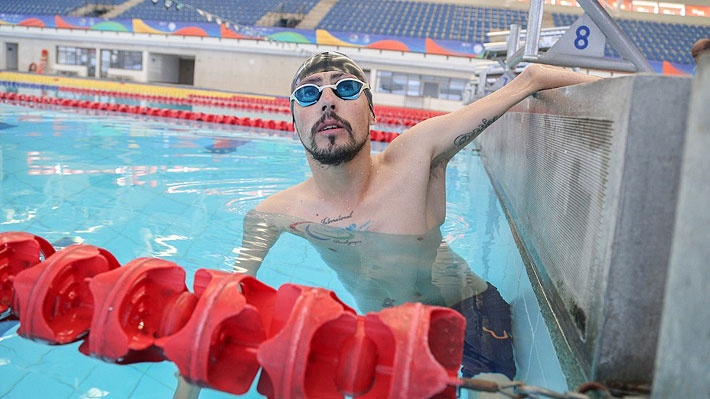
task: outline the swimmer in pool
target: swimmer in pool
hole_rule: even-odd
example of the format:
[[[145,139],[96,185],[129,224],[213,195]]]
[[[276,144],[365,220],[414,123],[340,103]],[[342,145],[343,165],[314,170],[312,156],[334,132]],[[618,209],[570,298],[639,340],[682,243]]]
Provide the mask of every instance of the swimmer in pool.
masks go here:
[[[443,242],[439,229],[446,217],[445,173],[448,161],[512,106],[537,91],[593,81],[599,78],[541,65],[531,65],[503,88],[454,112],[423,121],[400,135],[379,154],[371,155],[369,130],[375,119],[371,89],[361,68],[345,54],[324,51],[307,59],[297,72],[292,82],[290,98],[295,130],[304,147],[312,175],[306,181],[266,198],[245,217],[242,244],[234,271],[256,276],[258,268],[282,232],[296,234],[310,241],[356,299],[360,312],[376,311],[407,302],[416,302],[453,307],[467,318],[463,376],[490,376],[513,380],[515,372],[512,348],[509,306],[500,296],[496,288],[473,273],[468,265]]]

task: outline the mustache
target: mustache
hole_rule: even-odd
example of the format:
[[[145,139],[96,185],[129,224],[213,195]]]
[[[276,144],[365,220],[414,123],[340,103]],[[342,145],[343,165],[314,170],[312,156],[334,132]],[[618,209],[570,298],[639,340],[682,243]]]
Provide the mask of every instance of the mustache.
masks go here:
[[[352,138],[352,128],[350,123],[346,120],[339,116],[333,111],[329,110],[322,115],[319,120],[315,122],[311,130],[311,135],[313,136],[317,133],[318,127],[323,122],[327,119],[332,119],[342,124],[345,129],[350,135]]]

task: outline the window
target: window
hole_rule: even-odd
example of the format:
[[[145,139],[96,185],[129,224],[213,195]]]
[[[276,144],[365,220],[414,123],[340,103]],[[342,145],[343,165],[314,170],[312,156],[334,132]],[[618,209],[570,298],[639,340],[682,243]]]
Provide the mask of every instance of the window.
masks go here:
[[[462,94],[467,81],[462,79],[412,74],[399,73],[387,71],[378,71],[378,84],[376,90],[378,92],[404,95],[416,97],[420,96],[438,98],[458,101],[462,101]]]
[[[139,51],[131,51],[115,50],[111,50],[110,59],[110,68],[133,70],[142,70],[142,59],[143,53]]]
[[[72,65],[89,65],[89,53],[94,49],[72,47],[62,46],[57,46],[57,64]]]
[[[409,75],[408,84],[407,95],[410,96],[420,96],[421,94],[421,82],[418,75]]]
[[[391,93],[405,95],[405,88],[407,84],[407,75],[402,73],[393,73],[392,80]]]
[[[440,87],[440,98],[445,98],[445,99],[461,101],[462,99],[462,94],[467,82],[463,79],[452,78],[447,86]]]
[[[386,71],[378,71],[378,86],[377,91],[381,92],[397,94],[404,94],[404,89],[406,85],[407,76],[405,74],[388,72]]]

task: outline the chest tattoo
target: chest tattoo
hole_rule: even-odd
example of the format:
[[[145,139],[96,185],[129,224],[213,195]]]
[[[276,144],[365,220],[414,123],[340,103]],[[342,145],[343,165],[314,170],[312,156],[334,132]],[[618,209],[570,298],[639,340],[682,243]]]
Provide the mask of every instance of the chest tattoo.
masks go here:
[[[321,219],[321,223],[324,224],[329,224],[352,218],[353,216],[354,211],[351,211],[349,214],[345,215],[339,215],[335,218],[325,217]]]

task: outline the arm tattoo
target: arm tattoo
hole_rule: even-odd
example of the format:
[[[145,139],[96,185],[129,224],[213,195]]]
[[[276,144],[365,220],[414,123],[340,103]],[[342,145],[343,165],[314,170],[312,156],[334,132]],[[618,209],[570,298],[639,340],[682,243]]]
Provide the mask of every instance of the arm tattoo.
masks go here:
[[[455,146],[436,156],[431,163],[430,169],[434,174],[438,170],[439,166],[445,165],[460,149],[469,143],[479,135],[489,126],[498,119],[499,119],[501,115],[497,115],[490,119],[483,119],[481,124],[472,131],[458,136],[454,141]]]
[[[499,119],[501,115],[497,115],[490,119],[483,119],[481,124],[472,131],[468,133],[463,134],[459,136],[454,140],[454,144],[459,147],[462,147],[466,145],[474,139],[488,127],[498,119]]]

